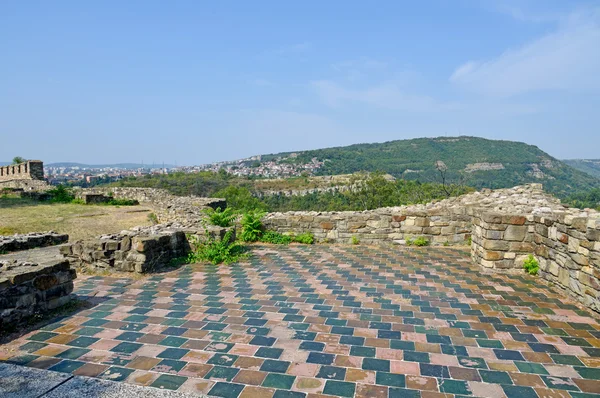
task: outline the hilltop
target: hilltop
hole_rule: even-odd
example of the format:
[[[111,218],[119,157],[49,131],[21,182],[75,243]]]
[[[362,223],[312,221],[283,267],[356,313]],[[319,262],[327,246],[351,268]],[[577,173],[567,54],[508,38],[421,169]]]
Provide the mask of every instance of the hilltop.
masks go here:
[[[476,137],[453,137],[423,138],[404,140],[398,140],[381,143],[362,144],[297,152],[291,152],[265,155],[261,156],[261,162],[272,162],[298,164],[309,163],[315,159],[324,163],[315,174],[320,175],[330,175],[345,174],[361,171],[383,171],[397,178],[425,182],[440,182],[442,177],[435,164],[447,169],[445,178],[448,182],[465,184],[477,188],[504,188],[533,182],[542,183],[547,191],[563,196],[575,191],[586,190],[600,186],[600,180],[573,167],[551,156],[535,146],[519,142],[487,139]]]
[[[567,159],[562,161],[570,166],[586,173],[597,178],[600,178],[600,159]]]

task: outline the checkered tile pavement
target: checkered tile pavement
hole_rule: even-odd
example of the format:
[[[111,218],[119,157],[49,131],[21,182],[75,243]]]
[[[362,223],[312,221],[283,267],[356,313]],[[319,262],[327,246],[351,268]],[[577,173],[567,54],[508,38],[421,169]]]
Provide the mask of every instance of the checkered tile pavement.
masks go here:
[[[252,257],[246,263],[230,265],[189,265],[169,273],[153,275],[141,280],[119,279],[108,277],[79,277],[75,293],[97,305],[48,325],[0,348],[0,360],[32,367],[187,392],[195,392],[225,398],[361,397],[418,397],[467,396],[494,397],[591,397],[600,392],[600,324],[569,299],[528,275],[487,274],[471,263],[466,251],[443,248],[408,249],[318,245],[314,246],[254,246]]]

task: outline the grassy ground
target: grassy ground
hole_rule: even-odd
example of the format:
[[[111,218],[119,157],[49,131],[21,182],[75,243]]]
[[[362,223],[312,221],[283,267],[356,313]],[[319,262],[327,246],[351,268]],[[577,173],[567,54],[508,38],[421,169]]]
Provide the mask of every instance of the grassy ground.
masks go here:
[[[69,234],[71,241],[89,238],[108,233],[114,233],[139,225],[151,225],[148,216],[151,210],[145,206],[117,206],[66,204],[57,204],[43,203],[14,197],[0,196],[0,235],[11,235],[17,233],[37,232],[51,230],[61,233]]]

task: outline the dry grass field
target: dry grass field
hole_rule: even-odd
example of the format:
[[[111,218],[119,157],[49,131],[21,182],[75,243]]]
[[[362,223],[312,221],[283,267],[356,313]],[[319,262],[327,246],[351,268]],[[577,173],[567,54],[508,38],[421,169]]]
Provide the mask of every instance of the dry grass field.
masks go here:
[[[151,224],[148,218],[151,208],[144,206],[116,206],[49,203],[44,203],[12,197],[2,196],[0,200],[0,235],[11,235],[17,233],[39,232],[52,230],[61,233],[69,234],[70,241],[95,237],[102,234],[119,232],[134,226]]]

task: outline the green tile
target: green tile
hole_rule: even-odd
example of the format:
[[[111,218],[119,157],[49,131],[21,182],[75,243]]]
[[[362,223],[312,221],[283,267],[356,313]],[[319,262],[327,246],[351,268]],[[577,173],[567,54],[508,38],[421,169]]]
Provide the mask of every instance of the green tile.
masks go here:
[[[237,398],[245,386],[245,385],[233,383],[222,382],[220,381],[215,384],[209,392],[208,395],[211,396],[225,398]]]
[[[115,352],[127,354],[131,354],[136,351],[143,346],[143,344],[137,343],[126,342],[122,342],[110,350],[111,352]]]
[[[515,365],[516,365],[520,372],[526,373],[530,373],[542,375],[547,375],[549,374],[547,370],[543,367],[543,365],[536,363],[526,362],[514,361]]]
[[[131,369],[113,366],[112,366],[97,377],[113,381],[124,381],[129,375],[135,371],[135,369]]]
[[[507,372],[500,371],[496,371],[480,370],[479,372],[481,376],[483,382],[497,384],[513,384],[512,380]]]
[[[460,380],[442,379],[439,383],[440,392],[458,395],[472,395],[472,394],[467,382]]]
[[[157,356],[157,358],[172,359],[179,359],[186,355],[190,350],[186,349],[174,348],[167,348]]]
[[[206,362],[209,364],[225,366],[232,366],[234,362],[238,359],[239,355],[226,354],[216,353]]]
[[[179,347],[189,340],[188,339],[175,336],[169,336],[159,342],[158,344],[161,345],[173,347]]]
[[[99,338],[90,337],[86,336],[82,336],[73,340],[66,344],[66,345],[71,346],[83,348],[88,347],[94,343],[100,340]]]
[[[262,384],[263,387],[267,387],[281,389],[289,390],[292,386],[295,379],[295,376],[288,375],[276,373],[269,373],[266,377]]]
[[[353,397],[355,392],[355,383],[337,381],[331,380],[327,380],[324,387],[323,394],[325,394],[342,397]]]
[[[386,372],[376,372],[376,384],[389,386],[396,387],[405,387],[406,383],[405,382],[405,375]]]
[[[239,371],[239,369],[230,367],[214,366],[205,377],[207,379],[211,379],[211,378],[224,380],[231,381],[236,375]]]

